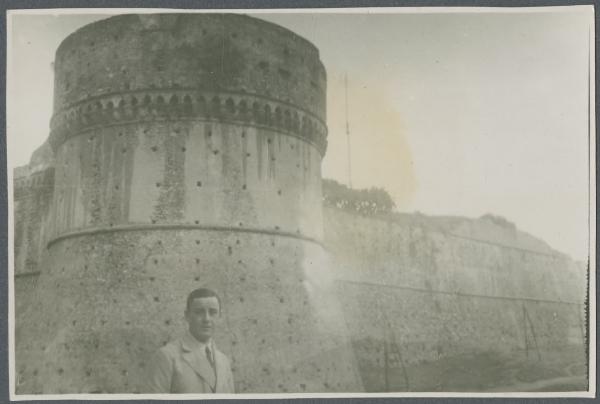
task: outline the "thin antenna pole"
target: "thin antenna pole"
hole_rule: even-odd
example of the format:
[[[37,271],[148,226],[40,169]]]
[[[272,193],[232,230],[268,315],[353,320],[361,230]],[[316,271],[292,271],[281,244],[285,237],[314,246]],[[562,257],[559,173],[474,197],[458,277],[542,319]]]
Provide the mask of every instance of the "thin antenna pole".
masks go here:
[[[348,99],[347,72],[344,77],[345,93],[345,108],[346,124],[347,146],[347,152],[348,174],[348,183],[350,188],[352,188],[352,182],[351,159],[351,154],[350,131],[349,127],[348,108]]]

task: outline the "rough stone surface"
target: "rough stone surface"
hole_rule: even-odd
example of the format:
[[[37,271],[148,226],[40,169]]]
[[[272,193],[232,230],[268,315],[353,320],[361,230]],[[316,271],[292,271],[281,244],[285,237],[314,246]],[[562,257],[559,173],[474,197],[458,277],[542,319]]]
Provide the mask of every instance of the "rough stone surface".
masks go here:
[[[586,278],[584,269],[576,265],[567,257],[551,249],[542,242],[513,228],[498,225],[482,219],[472,220],[462,218],[440,219],[402,215],[398,217],[363,217],[328,208],[325,212],[325,243],[334,259],[337,296],[343,307],[344,317],[357,360],[365,389],[369,391],[384,391],[384,369],[404,369],[405,377],[412,380],[412,386],[423,385],[435,390],[435,385],[420,379],[410,371],[416,364],[436,361],[468,354],[517,352],[542,361],[549,351],[564,351],[570,346],[579,347],[562,359],[564,367],[576,363],[585,363],[586,328],[584,306]],[[380,377],[372,377],[375,370]]]
[[[41,275],[39,284],[53,291],[32,302],[29,313],[20,322],[20,329],[28,332],[19,334],[22,359],[19,364],[23,379],[32,381],[28,389],[49,393],[90,392],[137,392],[149,357],[155,349],[180,334],[184,327],[183,315],[185,295],[196,286],[211,285],[222,292],[224,312],[217,340],[221,349],[230,356],[238,392],[346,391],[361,388],[348,378],[355,370],[349,347],[339,343],[344,325],[340,316],[336,325],[320,314],[318,297],[307,294],[307,287],[312,281],[306,260],[323,255],[321,245],[289,237],[252,233],[194,230],[149,230],[135,232],[121,232],[70,238],[56,243],[50,250],[48,270]],[[32,313],[44,313],[43,318]],[[41,340],[33,336],[47,336]]]

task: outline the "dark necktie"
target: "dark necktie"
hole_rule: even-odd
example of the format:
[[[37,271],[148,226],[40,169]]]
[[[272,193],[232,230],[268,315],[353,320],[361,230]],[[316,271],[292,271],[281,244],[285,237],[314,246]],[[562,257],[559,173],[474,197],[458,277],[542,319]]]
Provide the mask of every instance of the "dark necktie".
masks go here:
[[[206,354],[206,356],[210,364],[214,371],[215,367],[215,364],[213,356],[211,351],[209,347],[207,346],[205,350]]]

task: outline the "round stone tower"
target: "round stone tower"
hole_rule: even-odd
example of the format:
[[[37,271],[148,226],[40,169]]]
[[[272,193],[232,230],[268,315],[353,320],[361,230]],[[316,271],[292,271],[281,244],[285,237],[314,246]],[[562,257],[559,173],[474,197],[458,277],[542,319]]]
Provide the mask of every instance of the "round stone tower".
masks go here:
[[[209,286],[220,292],[224,307],[216,344],[231,358],[237,392],[300,392],[361,390],[350,349],[344,339],[340,317],[329,315],[328,297],[319,297],[321,281],[326,279],[322,244],[321,161],[326,149],[325,101],[326,75],[317,50],[310,42],[277,25],[246,16],[214,14],[122,15],[87,25],[64,40],[57,51],[55,63],[55,95],[50,140],[56,158],[55,177],[47,262],[42,264],[37,293],[17,336],[17,367],[22,393],[138,392],[152,352],[185,330],[183,315],[186,295],[196,287]]]

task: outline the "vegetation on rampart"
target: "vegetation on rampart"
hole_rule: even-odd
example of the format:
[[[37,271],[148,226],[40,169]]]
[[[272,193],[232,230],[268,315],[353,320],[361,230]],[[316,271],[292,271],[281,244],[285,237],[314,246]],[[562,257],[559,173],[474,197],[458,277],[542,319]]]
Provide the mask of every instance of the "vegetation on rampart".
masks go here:
[[[367,189],[352,189],[345,185],[330,179],[323,179],[322,184],[324,205],[341,209],[365,215],[372,215],[392,212],[395,207],[395,203],[387,191],[381,188],[374,187]]]

